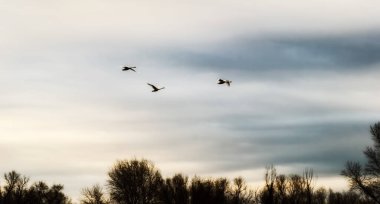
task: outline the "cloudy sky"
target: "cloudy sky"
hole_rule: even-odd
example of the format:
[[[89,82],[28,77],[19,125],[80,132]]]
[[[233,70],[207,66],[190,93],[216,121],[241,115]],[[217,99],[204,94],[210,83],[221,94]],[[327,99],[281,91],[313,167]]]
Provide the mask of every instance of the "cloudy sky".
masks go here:
[[[365,146],[371,144],[368,127],[379,120],[380,108],[380,12],[380,2],[368,0],[285,0],[197,0],[189,1],[159,0],[155,1],[103,0],[30,1],[24,0],[0,1],[0,174],[14,169],[34,180],[44,180],[50,183],[63,183],[69,196],[78,197],[81,188],[107,181],[106,173],[117,159],[146,158],[153,161],[165,177],[180,172],[191,175],[235,177],[241,174],[253,185],[262,183],[265,165],[274,164],[280,173],[300,173],[306,168],[313,168],[318,177],[317,184],[345,190],[348,185],[339,174],[347,160],[363,160],[361,153]],[[146,82],[167,87],[163,91],[152,93]],[[230,87],[215,84],[220,77],[234,81]],[[121,72],[122,65],[137,65],[137,72]]]

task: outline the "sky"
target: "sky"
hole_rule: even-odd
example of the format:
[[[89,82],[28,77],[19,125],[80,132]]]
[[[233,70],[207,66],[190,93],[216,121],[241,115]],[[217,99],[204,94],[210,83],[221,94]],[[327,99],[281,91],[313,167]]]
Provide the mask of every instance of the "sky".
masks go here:
[[[300,173],[306,168],[312,168],[317,176],[316,184],[339,190],[347,189],[347,182],[339,175],[347,160],[365,161],[361,151],[370,144],[369,126],[379,121],[380,107],[380,12],[380,2],[368,0],[357,1],[351,0],[233,0],[176,0],[139,1],[123,0],[79,0],[54,1],[0,0],[0,174],[14,170],[30,177],[32,181],[43,180],[50,184],[63,183],[67,194],[77,200],[81,189],[97,183],[104,184],[107,179],[107,173],[115,162],[122,159],[145,158],[154,162],[165,177],[180,172],[191,176],[195,175],[232,178],[241,175],[256,188],[262,183],[266,166],[274,164],[279,174]],[[152,83],[167,88],[154,94],[147,83]],[[232,80],[231,87],[216,84],[219,78]],[[121,72],[124,65],[137,66],[136,72]]]

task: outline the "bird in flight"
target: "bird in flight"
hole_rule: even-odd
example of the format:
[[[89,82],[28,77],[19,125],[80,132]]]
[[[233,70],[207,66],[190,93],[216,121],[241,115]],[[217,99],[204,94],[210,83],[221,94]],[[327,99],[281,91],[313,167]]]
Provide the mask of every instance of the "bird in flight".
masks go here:
[[[147,84],[153,88],[152,92],[156,92],[160,90],[165,88],[166,87],[158,88],[155,86],[151,84],[147,83]]]
[[[135,72],[137,71],[133,70],[137,67],[132,67],[124,66],[122,70],[122,71],[126,71],[131,70]]]
[[[218,85],[219,84],[223,84],[226,83],[229,87],[232,82],[233,81],[227,80],[219,79]]]

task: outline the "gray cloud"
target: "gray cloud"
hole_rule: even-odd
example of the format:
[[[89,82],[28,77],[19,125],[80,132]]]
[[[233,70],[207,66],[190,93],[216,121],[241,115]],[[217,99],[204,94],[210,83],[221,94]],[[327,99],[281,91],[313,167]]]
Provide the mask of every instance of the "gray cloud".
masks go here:
[[[243,134],[238,131],[224,131],[218,135],[207,135],[203,134],[201,142],[196,137],[184,138],[181,139],[182,143],[177,144],[176,146],[164,145],[164,149],[170,148],[171,152],[182,151],[189,151],[192,153],[183,158],[183,154],[178,155],[174,155],[169,159],[174,161],[178,160],[177,156],[181,158],[181,161],[195,161],[202,164],[200,168],[195,168],[190,171],[207,175],[217,172],[233,172],[251,170],[251,171],[263,169],[266,165],[284,166],[288,167],[289,171],[281,173],[294,173],[299,171],[304,168],[313,168],[315,172],[319,175],[329,176],[333,175],[337,176],[344,167],[344,163],[348,160],[356,160],[364,162],[365,159],[361,153],[365,146],[370,144],[367,127],[370,122],[356,122],[340,123],[327,123],[303,125],[295,125],[292,127],[278,127],[274,125],[270,128],[264,130],[247,132]],[[196,149],[183,144],[193,144],[198,143]],[[255,125],[252,124],[254,130]]]
[[[184,48],[163,49],[157,55],[176,65],[190,66],[202,70],[220,70],[224,69],[232,72],[247,73],[262,75],[264,73],[273,73],[273,71],[287,73],[293,71],[300,72],[305,71],[311,73],[318,71],[337,71],[358,70],[378,64],[380,61],[380,38],[376,31],[369,34],[345,34],[338,36],[327,36],[323,35],[312,36],[295,34],[293,37],[288,34],[282,36],[279,34],[260,38],[240,37],[224,42],[220,42],[200,50],[188,50]]]

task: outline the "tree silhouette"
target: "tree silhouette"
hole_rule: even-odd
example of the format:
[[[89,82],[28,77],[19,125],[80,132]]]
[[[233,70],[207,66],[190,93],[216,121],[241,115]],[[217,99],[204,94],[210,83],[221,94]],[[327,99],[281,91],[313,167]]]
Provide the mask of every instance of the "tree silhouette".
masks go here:
[[[343,192],[333,192],[330,188],[329,193],[327,200],[327,203],[330,204],[373,204],[374,202],[361,197],[361,196],[353,191]]]
[[[189,193],[187,185],[188,185],[188,178],[184,176],[181,174],[177,174],[171,178],[166,179],[162,188],[161,197],[162,202],[166,204],[187,204],[189,201]]]
[[[105,197],[104,192],[103,194],[103,189],[102,189],[99,184],[95,185],[90,188],[84,188],[81,193],[82,193],[82,197],[80,201],[81,204],[109,204],[109,202]]]
[[[315,192],[314,195],[314,199],[313,199],[315,204],[325,204],[327,197],[327,193],[326,189],[325,189],[321,187],[322,188],[318,188]]]
[[[363,166],[358,162],[347,161],[346,167],[341,174],[347,178],[349,182],[351,189],[357,190],[361,192],[374,201],[375,203],[380,204],[380,122],[379,122],[370,127],[370,131],[374,145],[371,147],[367,147],[364,153],[367,159],[367,163]]]
[[[57,184],[53,184],[55,185],[52,185],[46,195],[47,201],[47,203],[52,204],[59,204],[66,203],[68,200],[66,196],[62,193],[63,187],[64,189],[63,185]]]
[[[300,175],[294,174],[289,176],[289,201],[290,203],[299,204],[303,203],[303,194],[304,184]]]
[[[288,202],[287,189],[288,191],[287,177],[284,175],[279,175],[276,177],[275,184],[275,190],[276,194],[275,195],[275,199],[277,202],[278,203],[287,204]]]
[[[39,204],[47,203],[48,198],[47,197],[49,190],[49,189],[48,185],[41,181],[35,183],[29,188],[29,192],[27,198],[27,199],[36,203]]]
[[[139,161],[135,159],[128,161],[129,160],[118,161],[109,173],[108,186],[109,188],[111,201],[118,203],[127,204],[150,204],[159,203],[160,199],[160,193],[163,180],[160,173],[154,166],[152,162],[145,160]]]
[[[265,181],[265,185],[263,193],[262,191],[261,200],[262,200],[264,204],[274,204],[275,202],[275,183],[277,175],[276,173],[276,169],[272,166],[268,166],[267,168],[266,166]]]
[[[22,176],[18,173],[15,171],[11,171],[11,172],[4,174],[5,183],[3,195],[3,202],[11,204],[12,203],[21,203],[25,201],[26,194],[27,190],[26,189],[29,178]]]
[[[245,180],[242,177],[238,177],[233,179],[233,185],[231,191],[231,198],[232,204],[241,204],[252,203],[253,201],[253,192],[249,190]]]
[[[314,173],[312,169],[305,169],[303,175],[304,188],[304,192],[306,197],[306,202],[307,204],[311,204],[312,203],[313,191],[314,186],[313,185],[313,181]]]
[[[11,172],[4,174],[5,185],[3,186],[3,190],[0,189],[1,192],[0,197],[0,203],[3,204],[67,204],[71,203],[70,199],[62,192],[64,186],[60,185],[54,185],[50,187],[41,181],[35,183],[29,187],[28,186],[29,178],[23,176],[15,171],[11,171]]]
[[[192,179],[190,189],[191,204],[203,204],[212,203],[213,199],[213,181],[210,179],[204,180],[197,176],[196,176]]]
[[[214,195],[214,202],[216,203],[223,204],[228,203],[229,198],[228,197],[229,185],[229,181],[225,178],[220,178],[215,180],[214,181],[213,193]]]

